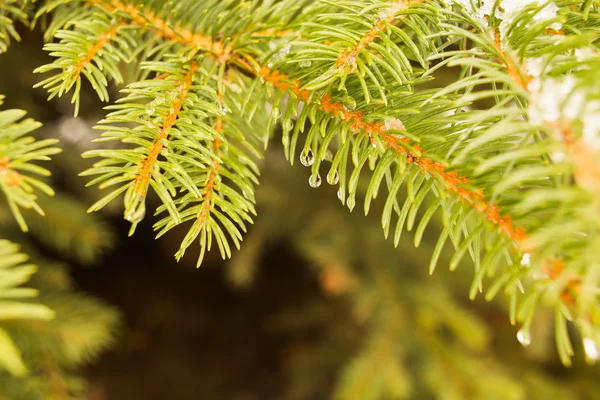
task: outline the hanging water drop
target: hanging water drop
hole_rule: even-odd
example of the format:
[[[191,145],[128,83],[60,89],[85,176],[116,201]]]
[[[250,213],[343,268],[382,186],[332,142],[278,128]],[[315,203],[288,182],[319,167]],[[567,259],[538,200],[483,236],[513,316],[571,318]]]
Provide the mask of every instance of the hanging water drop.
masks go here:
[[[356,201],[354,196],[349,196],[348,200],[347,201],[347,207],[348,207],[350,211],[352,211],[356,204]]]
[[[521,260],[520,265],[524,267],[529,267],[531,264],[530,260],[531,258],[531,254],[529,253],[524,253]]]
[[[339,175],[337,171],[333,171],[332,170],[333,174],[330,172],[327,176],[327,180],[328,184],[332,185],[336,185],[339,181]]]
[[[388,130],[405,130],[405,127],[401,120],[400,120],[396,118],[390,118],[385,120],[385,129]]]
[[[221,102],[220,104],[219,102],[219,110],[223,113],[229,113],[230,111],[230,110],[225,103]]]
[[[342,203],[345,202],[345,192],[341,186],[337,193],[337,196],[338,198]]]
[[[154,108],[155,107],[163,103],[164,101],[164,99],[160,97],[158,97],[150,103],[150,107]]]
[[[354,98],[350,97],[345,97],[342,102],[344,107],[347,111],[352,111],[356,109],[357,105],[356,101]]]
[[[155,109],[151,107],[149,107],[148,109],[147,107],[146,114],[149,116],[153,115],[155,111]]]
[[[369,155],[368,161],[370,170],[372,171],[375,169],[377,160],[378,158],[378,154],[376,153],[372,153],[374,154]]]
[[[139,198],[134,206],[126,210],[125,213],[124,218],[133,224],[136,224],[140,222],[144,219],[146,210],[145,203],[145,199],[143,196]]]
[[[284,121],[282,125],[284,131],[288,131],[292,130],[292,129],[294,125],[293,121],[290,119],[288,119]]]
[[[306,150],[308,151],[303,151],[300,155],[300,160],[302,164],[302,165],[307,167],[312,165],[314,162],[314,155],[311,149]]]
[[[322,177],[318,174],[314,174],[316,175],[311,175],[311,177],[309,179],[309,185],[314,188],[316,188],[320,186],[322,181],[321,178]]]
[[[526,328],[522,328],[518,331],[517,336],[517,338],[520,343],[525,347],[529,346],[531,342],[531,336],[529,330],[525,329]]]
[[[584,338],[583,341],[584,350],[586,355],[589,360],[593,361],[597,361],[600,357],[600,352],[596,343],[592,338]]]
[[[301,61],[299,64],[300,67],[303,68],[307,68],[311,66],[312,62],[310,61]]]
[[[290,51],[291,49],[291,44],[288,43],[283,46],[279,52],[279,54],[277,54],[281,57],[285,57]]]

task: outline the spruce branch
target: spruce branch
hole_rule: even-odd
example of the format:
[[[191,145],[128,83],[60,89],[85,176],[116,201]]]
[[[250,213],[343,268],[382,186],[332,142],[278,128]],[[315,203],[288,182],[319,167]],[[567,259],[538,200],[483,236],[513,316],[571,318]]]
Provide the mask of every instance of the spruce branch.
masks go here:
[[[29,320],[49,320],[54,318],[55,312],[45,305],[29,303],[29,299],[38,295],[38,291],[31,288],[19,287],[28,281],[38,268],[31,264],[26,264],[28,257],[19,251],[19,246],[5,240],[0,240],[0,276],[2,280],[0,286],[0,320],[3,324],[7,321],[18,319]],[[22,358],[21,352],[6,331],[0,326],[0,367],[7,370],[15,376],[23,376],[27,374],[28,370]]]
[[[153,37],[142,65],[160,78],[130,84],[108,118],[113,123],[132,123],[138,127],[121,126],[105,133],[106,139],[135,143],[139,148],[91,152],[87,155],[105,157],[86,174],[104,174],[92,182],[106,187],[126,182],[91,208],[97,210],[125,190],[126,217],[136,224],[144,214],[146,189],[151,184],[164,204],[156,211],[169,213],[155,225],[160,235],[185,221],[194,221],[177,257],[200,235],[201,257],[215,239],[224,258],[230,256],[229,239],[237,246],[255,205],[242,195],[251,197],[257,174],[255,166],[240,162],[245,153],[261,158],[254,144],[268,140],[276,123],[281,123],[285,155],[292,163],[301,140],[300,162],[311,168],[310,186],[321,185],[320,166],[331,161],[327,182],[339,186],[338,197],[351,211],[355,206],[361,176],[370,175],[364,207],[366,214],[378,192],[386,192],[381,224],[387,238],[395,217],[394,242],[397,246],[404,229],[415,230],[416,246],[434,215],[441,212],[445,225],[431,259],[431,272],[448,240],[455,249],[449,268],[456,269],[467,253],[476,265],[470,296],[482,291],[485,276],[495,278],[485,296],[489,300],[502,290],[509,296],[511,322],[524,324],[519,336],[525,344],[535,305],[547,298],[556,310],[556,338],[563,363],[568,363],[572,352],[565,321],[575,319],[588,341],[597,342],[598,304],[593,250],[598,242],[597,218],[585,218],[597,214],[597,151],[584,145],[598,136],[594,126],[597,98],[582,83],[597,81],[597,56],[576,57],[575,52],[586,46],[596,55],[598,27],[592,22],[599,12],[591,2],[537,2],[424,1],[315,3],[296,5],[289,1],[192,4],[184,1],[170,12],[161,0],[143,3],[95,0],[103,21],[116,14],[120,32],[136,31],[139,37]],[[160,81],[180,80],[182,69],[172,68],[178,57],[184,58],[198,54],[198,71],[193,74],[212,94],[202,106],[196,97],[166,103],[173,108],[164,114],[158,134],[150,119],[142,113],[154,97],[176,92]],[[559,86],[587,108],[567,118],[545,117],[545,110],[537,110],[545,85]],[[92,62],[98,44],[107,45],[105,29],[94,30],[95,44],[86,43],[87,54],[59,65],[66,70]],[[425,89],[444,67],[459,68],[458,80],[444,87]],[[240,111],[237,119],[222,110],[197,117],[204,109],[220,109],[222,101]],[[224,77],[228,71],[237,76],[242,93],[229,94],[231,86]],[[562,145],[569,162],[557,162],[552,156]],[[170,128],[176,129],[181,145],[171,150]],[[183,131],[197,132],[187,119],[202,124],[200,138]],[[253,134],[264,118],[266,134]],[[74,50],[79,45],[64,41],[65,50]],[[567,109],[563,101],[555,115]]]
[[[52,146],[58,142],[54,139],[47,139],[36,142],[32,136],[25,136],[42,125],[30,119],[20,121],[26,113],[20,110],[6,110],[0,112],[0,187],[16,220],[23,231],[27,231],[27,225],[20,209],[32,209],[41,215],[45,214],[37,203],[37,190],[49,196],[54,194],[53,189],[41,180],[33,176],[37,175],[45,177],[50,175],[49,171],[33,162],[50,160],[49,156],[59,153],[60,149]],[[4,97],[0,96],[0,106]]]

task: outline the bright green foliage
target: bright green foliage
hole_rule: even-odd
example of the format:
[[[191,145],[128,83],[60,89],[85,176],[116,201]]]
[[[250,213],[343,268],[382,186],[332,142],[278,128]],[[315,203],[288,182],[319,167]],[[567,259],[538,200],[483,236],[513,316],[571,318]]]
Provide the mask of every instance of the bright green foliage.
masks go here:
[[[62,399],[83,399],[86,392],[86,382],[73,371],[89,361],[113,343],[115,329],[119,317],[115,310],[88,296],[73,291],[65,266],[54,265],[38,256],[33,257],[43,266],[34,277],[38,267],[28,262],[29,256],[20,252],[20,246],[0,238],[0,398],[13,400]],[[30,119],[22,120],[26,112],[19,110],[1,110],[0,115],[0,188],[3,194],[0,198],[0,237],[19,237],[30,228],[39,241],[58,251],[67,252],[82,263],[91,263],[111,245],[112,235],[97,218],[91,217],[82,206],[61,195],[53,199],[54,190],[37,176],[48,177],[51,172],[37,164],[41,161],[48,161],[51,155],[59,153],[55,139],[36,140],[30,133],[42,125]],[[0,3],[0,32],[13,32],[12,26],[6,24],[3,11],[15,13],[13,1],[7,5]],[[48,218],[44,218],[43,206],[49,210]],[[28,248],[28,254],[36,255],[33,248]],[[0,40],[0,51],[5,48]],[[29,282],[32,287],[22,287]]]
[[[23,263],[27,261],[27,256],[19,252],[19,246],[4,240],[0,240],[0,275],[1,279],[0,286],[0,323],[16,319],[25,320],[52,320],[56,314],[46,306],[22,301],[23,300],[38,296],[38,291],[31,288],[18,287],[27,282],[32,274],[36,272],[37,266]],[[0,328],[0,366],[16,376],[22,376],[27,373],[27,369],[21,357],[21,352],[4,329]]]
[[[28,18],[26,7],[28,0],[0,0],[0,54],[6,51],[10,42],[11,38],[18,41],[20,37],[14,26],[14,22],[17,21],[26,22]]]
[[[45,161],[51,159],[47,156],[58,153],[60,149],[52,147],[58,140],[52,139],[36,141],[31,137],[26,135],[40,126],[38,122],[28,119],[19,122],[26,113],[20,110],[6,110],[0,112],[0,188],[7,200],[9,206],[23,231],[27,231],[27,226],[20,209],[33,209],[43,216],[43,210],[36,203],[36,189],[50,196],[55,192],[46,184],[37,178],[27,175],[32,174],[46,177],[50,174],[48,170],[33,163],[35,161]],[[0,106],[4,97],[0,95]]]
[[[100,142],[120,141],[124,146],[93,150],[85,156],[103,158],[83,175],[99,175],[89,183],[112,190],[89,209],[97,210],[124,193],[124,215],[134,230],[146,213],[146,196],[152,190],[162,203],[153,213],[162,214],[155,226],[159,236],[182,223],[191,225],[175,257],[180,258],[194,241],[200,242],[199,264],[215,240],[223,258],[231,256],[231,242],[238,248],[247,224],[252,222],[261,143],[267,144],[279,125],[286,157],[311,167],[310,186],[321,186],[321,170],[328,167],[327,182],[339,186],[338,197],[351,211],[364,194],[364,213],[368,213],[375,198],[380,197],[383,230],[399,247],[404,230],[415,230],[414,243],[418,246],[430,222],[440,219],[444,222],[429,265],[432,273],[446,248],[454,250],[448,266],[453,270],[470,258],[476,272],[469,292],[472,299],[483,291],[489,301],[502,291],[509,297],[511,324],[522,323],[519,340],[527,346],[530,326],[539,302],[554,309],[556,343],[563,363],[568,364],[573,353],[566,322],[571,321],[579,326],[590,362],[599,357],[600,327],[599,287],[600,193],[598,114],[600,110],[599,4],[590,0],[563,0],[552,3],[497,1],[494,6],[482,1],[291,1],[135,1],[101,0],[93,1],[42,1],[36,17],[50,19],[46,48],[56,60],[36,71],[51,74],[39,83],[54,97],[71,92],[77,114],[84,76],[102,101],[108,101],[110,83],[129,82],[98,128],[104,132]]]
[[[72,371],[91,360],[112,343],[119,315],[113,309],[86,295],[73,291],[65,266],[54,265],[38,256],[34,257],[43,266],[34,277],[38,267],[28,263],[29,257],[19,251],[19,245],[0,239],[0,370],[0,398],[22,400],[46,398],[81,399],[85,395],[86,383]],[[5,194],[0,205],[0,237],[19,237],[19,231],[27,231],[26,219],[32,232],[41,242],[58,251],[68,253],[82,263],[91,263],[111,245],[112,235],[102,223],[85,212],[85,208],[62,195],[55,198],[43,197],[37,200],[35,188],[48,195],[52,195],[54,191],[45,183],[26,174],[31,173],[48,177],[51,173],[33,162],[49,160],[48,156],[57,153],[59,149],[51,147],[57,140],[49,139],[37,141],[26,135],[41,125],[31,120],[20,121],[25,112],[17,110],[0,111],[0,186]],[[48,215],[44,217],[40,205],[48,209]],[[30,280],[31,287],[21,287]],[[35,254],[32,248],[27,253]]]
[[[433,253],[429,271],[433,271],[445,246],[455,248],[449,266],[453,271],[469,256],[476,267],[470,294],[472,298],[485,289],[488,301],[501,291],[509,295],[511,322],[524,324],[520,336],[524,344],[538,302],[548,303],[555,309],[557,342],[562,361],[568,363],[572,350],[566,327],[567,319],[577,322],[589,343],[598,343],[598,227],[597,148],[588,157],[585,140],[595,143],[598,106],[598,5],[591,1],[563,1],[550,5],[505,3],[479,10],[479,3],[440,1],[232,1],[96,1],[91,8],[83,1],[45,1],[37,15],[55,15],[49,30],[58,41],[45,45],[56,61],[37,70],[55,73],[41,82],[53,96],[72,91],[76,114],[83,75],[102,100],[108,100],[108,83],[130,82],[99,128],[104,131],[102,141],[119,140],[127,146],[89,151],[86,156],[104,158],[83,174],[99,176],[90,183],[113,189],[90,210],[97,210],[124,192],[125,218],[132,222],[132,231],[146,213],[146,195],[151,188],[163,204],[155,211],[164,215],[155,226],[160,236],[181,223],[192,224],[177,255],[178,259],[195,240],[200,242],[199,264],[214,239],[223,257],[231,256],[231,243],[237,247],[254,211],[253,194],[257,179],[258,142],[266,143],[279,122],[286,157],[311,167],[310,186],[317,187],[322,183],[321,171],[328,163],[327,182],[339,185],[338,198],[352,211],[360,194],[365,194],[364,211],[368,214],[374,198],[381,197],[383,234],[399,246],[404,230],[415,230],[415,246],[419,244],[430,222],[441,216],[445,224]],[[582,106],[574,112],[564,103],[547,106],[544,91],[567,85],[567,99]],[[364,175],[371,177],[365,188],[358,185]],[[129,65],[126,79],[123,64]]]

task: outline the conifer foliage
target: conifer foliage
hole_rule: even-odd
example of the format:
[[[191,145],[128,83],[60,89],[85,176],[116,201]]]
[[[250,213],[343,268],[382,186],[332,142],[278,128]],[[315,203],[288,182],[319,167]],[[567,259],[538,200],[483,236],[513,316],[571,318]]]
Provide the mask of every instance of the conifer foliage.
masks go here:
[[[530,341],[529,326],[539,303],[554,308],[557,349],[565,365],[574,353],[566,321],[578,325],[588,360],[600,357],[600,313],[598,291],[600,264],[600,158],[600,55],[600,6],[596,0],[427,0],[279,1],[47,0],[32,5],[10,0],[8,12],[18,17],[25,11],[35,12],[34,21],[44,27],[47,49],[54,61],[35,70],[44,75],[38,85],[54,96],[70,95],[77,115],[82,85],[87,81],[103,101],[114,101],[96,128],[101,132],[97,142],[122,142],[120,146],[89,151],[83,156],[100,159],[82,175],[93,177],[89,184],[108,191],[90,210],[98,210],[122,195],[125,219],[132,223],[131,234],[146,215],[146,197],[152,195],[160,199],[155,226],[159,237],[182,223],[189,229],[176,256],[181,257],[191,245],[200,251],[199,266],[205,252],[216,246],[223,257],[230,257],[255,215],[254,191],[258,181],[263,151],[280,126],[283,151],[291,164],[298,160],[312,171],[308,184],[316,189],[324,180],[338,187],[338,199],[352,211],[357,205],[357,193],[366,196],[359,208],[368,213],[374,200],[383,204],[381,219],[384,235],[398,245],[405,230],[413,230],[416,247],[432,219],[441,218],[445,224],[431,258],[430,269],[433,273],[442,252],[452,248],[451,270],[471,259],[475,269],[470,297],[483,293],[489,301],[502,291],[509,297],[511,322],[522,326],[517,339],[526,346]],[[111,83],[121,88],[118,98],[108,99]],[[451,84],[437,83],[444,73],[453,76]],[[2,36],[15,35],[8,24]],[[361,177],[369,177],[365,188],[359,184]]]

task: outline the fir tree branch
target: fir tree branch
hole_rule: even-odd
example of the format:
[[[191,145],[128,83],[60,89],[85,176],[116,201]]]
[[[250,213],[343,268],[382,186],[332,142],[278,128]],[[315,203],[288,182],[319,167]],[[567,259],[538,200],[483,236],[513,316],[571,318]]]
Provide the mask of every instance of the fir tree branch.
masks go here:
[[[148,150],[148,154],[141,164],[139,173],[135,177],[134,193],[141,197],[146,197],[148,186],[159,155],[167,142],[169,137],[169,132],[175,123],[184,102],[192,85],[192,80],[198,68],[198,63],[192,60],[182,82],[179,83],[179,87],[177,97],[174,101],[155,141]]]
[[[385,30],[388,25],[393,25],[399,22],[400,19],[406,16],[406,14],[398,15],[399,13],[409,9],[411,5],[424,2],[422,0],[396,0],[387,10],[382,11],[379,17],[374,23],[371,29],[359,39],[356,45],[350,49],[345,49],[341,51],[335,63],[337,70],[349,74],[355,73],[357,68],[357,58],[363,50],[375,41],[379,34]]]
[[[199,50],[204,49],[219,57],[223,56],[226,52],[225,46],[220,41],[214,41],[210,38],[198,33],[195,33],[191,30],[176,26],[159,17],[143,7],[137,7],[132,4],[127,4],[118,0],[91,0],[89,4],[96,4],[101,6],[109,13],[117,13],[126,17],[130,20],[133,25],[149,30],[169,40],[187,45],[195,48]]]

